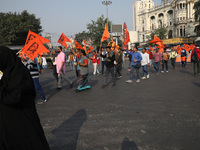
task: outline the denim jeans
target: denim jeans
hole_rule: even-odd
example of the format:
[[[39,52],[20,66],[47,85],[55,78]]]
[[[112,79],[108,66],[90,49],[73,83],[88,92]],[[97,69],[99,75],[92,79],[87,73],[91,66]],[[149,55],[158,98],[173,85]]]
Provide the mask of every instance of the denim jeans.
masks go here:
[[[134,69],[136,69],[137,77],[137,79],[140,79],[140,73],[138,68],[136,68],[132,65],[131,64],[131,69],[130,73],[129,80],[132,80],[133,76]]]
[[[160,61],[156,62],[154,62],[154,68],[158,74],[160,67]]]
[[[41,97],[42,100],[45,100],[46,98],[44,95],[42,88],[39,82],[39,78],[33,78],[33,81],[36,89],[39,93]]]
[[[104,68],[106,64],[106,61],[102,61],[102,72],[101,70],[102,74],[104,74]]]
[[[116,80],[115,76],[114,67],[110,67],[112,68],[106,68],[105,76],[104,85],[108,85],[107,79],[108,80],[109,73],[111,73],[112,77],[113,84],[116,84]]]
[[[168,61],[162,60],[162,71],[164,71],[164,66],[166,66],[166,71],[168,71]]]
[[[145,72],[147,76],[148,75],[147,66],[148,65],[144,65],[143,67],[142,65],[143,77],[147,77],[145,75]]]
[[[72,71],[74,68],[74,61],[70,61],[70,66]]]

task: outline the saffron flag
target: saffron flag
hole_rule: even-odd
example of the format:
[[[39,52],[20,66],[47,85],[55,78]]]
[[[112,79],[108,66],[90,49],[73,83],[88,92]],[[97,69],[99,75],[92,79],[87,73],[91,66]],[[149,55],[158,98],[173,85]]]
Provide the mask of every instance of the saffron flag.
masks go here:
[[[107,23],[105,23],[105,27],[103,35],[101,39],[101,42],[105,41],[106,39],[110,38],[110,35],[107,28]]]
[[[188,52],[189,52],[191,48],[188,44],[184,44],[183,46],[183,50],[184,49]]]
[[[41,42],[42,43],[46,43],[51,42],[51,41],[35,33],[30,30],[29,30],[28,34],[25,45],[26,45],[31,41],[35,39],[37,36]]]
[[[154,51],[149,44],[149,50],[153,52],[154,52]]]
[[[36,56],[37,58],[38,54],[49,52],[49,51],[43,44],[40,40],[39,38],[34,38],[36,39],[32,40],[26,45],[22,48],[22,52],[31,59],[34,60],[35,58]]]
[[[161,38],[158,38],[155,34],[154,36],[154,40],[148,42],[152,44],[154,43],[157,44],[158,42],[162,42],[163,41],[159,39]]]
[[[76,49],[80,49],[84,50],[84,49],[75,39],[75,47]]]
[[[124,45],[127,45],[128,42],[130,42],[129,32],[126,28],[126,40],[124,41]]]
[[[177,52],[181,55],[182,48],[181,50],[181,48],[178,44],[177,48]]]
[[[67,44],[65,43],[67,42],[71,43],[71,41],[66,37],[68,36],[66,36],[62,33],[60,37],[57,42],[64,46],[64,47],[68,48]]]

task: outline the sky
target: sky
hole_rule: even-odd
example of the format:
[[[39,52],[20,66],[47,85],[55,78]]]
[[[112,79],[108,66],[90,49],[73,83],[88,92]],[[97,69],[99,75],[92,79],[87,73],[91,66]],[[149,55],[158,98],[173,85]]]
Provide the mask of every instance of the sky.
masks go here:
[[[70,36],[83,31],[87,31],[87,24],[92,22],[90,21],[92,20],[96,21],[102,14],[106,18],[106,6],[102,4],[102,0],[0,0],[0,12],[21,12],[26,9],[30,14],[35,14],[37,18],[41,18],[41,25],[43,29],[42,36],[49,32],[55,38],[59,38],[60,34],[63,33],[67,36]],[[110,21],[114,24],[122,24],[126,22],[129,32],[133,30],[133,0],[112,0],[112,4],[108,6],[108,17]],[[153,0],[155,4],[159,5],[161,0]]]

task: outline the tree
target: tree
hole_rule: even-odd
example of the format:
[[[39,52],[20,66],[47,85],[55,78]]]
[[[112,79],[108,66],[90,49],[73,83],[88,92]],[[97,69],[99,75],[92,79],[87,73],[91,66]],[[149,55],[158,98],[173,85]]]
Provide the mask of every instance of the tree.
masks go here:
[[[200,35],[200,4],[200,0],[199,0],[195,2],[194,5],[193,9],[195,10],[194,15],[195,21],[198,22],[199,22],[199,23],[195,28],[195,33],[196,31],[197,35]]]
[[[25,43],[28,32],[30,30],[38,34],[40,34],[42,31],[42,27],[40,21],[40,19],[37,19],[34,14],[29,14],[25,9],[21,14],[19,13],[13,12],[15,13],[8,12],[10,13],[0,13],[0,45],[6,46],[13,45],[24,45]]]
[[[162,28],[155,29],[155,30],[151,32],[151,34],[147,36],[148,42],[154,39],[154,35],[158,35],[156,36],[159,37],[161,40],[166,39],[167,35],[167,31],[168,32],[166,28],[164,27],[160,27]]]
[[[75,35],[75,40],[80,40],[79,42],[84,39],[86,40],[86,41],[90,39],[90,40],[94,42],[92,44],[96,46],[99,46],[101,43],[101,39],[104,31],[105,23],[107,22],[107,18],[106,20],[103,15],[101,17],[97,18],[97,21],[92,20],[92,23],[87,24],[87,26],[88,32],[84,31],[81,33]],[[109,20],[108,25],[108,29],[110,32],[111,27],[111,23]],[[107,44],[108,42],[106,41],[104,42],[103,43],[103,44]]]

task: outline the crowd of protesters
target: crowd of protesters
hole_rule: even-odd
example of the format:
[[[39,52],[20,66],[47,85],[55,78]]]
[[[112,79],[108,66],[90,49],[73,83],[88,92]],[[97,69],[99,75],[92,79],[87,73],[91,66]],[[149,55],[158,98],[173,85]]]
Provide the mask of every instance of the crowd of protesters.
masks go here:
[[[37,114],[34,102],[36,97],[35,88],[41,96],[41,100],[36,103],[41,104],[47,102],[47,99],[39,82],[39,74],[43,68],[45,71],[47,63],[45,57],[37,56],[34,60],[28,59],[20,59],[9,49],[5,47],[0,47],[0,95],[1,99],[0,104],[1,109],[0,114],[0,127],[1,131],[0,144],[0,149],[12,149],[16,147],[21,150],[34,149],[50,150],[47,142]],[[94,51],[91,58],[84,50],[74,50],[72,49],[68,59],[71,65],[71,69],[76,71],[78,90],[85,90],[92,87],[88,84],[89,66],[89,62],[91,59],[93,66],[93,75],[97,75],[100,74],[98,67],[101,63],[102,68],[100,73],[105,74],[102,88],[106,88],[108,84],[109,73],[112,77],[112,86],[115,88],[117,79],[123,78],[121,72],[123,65],[125,69],[127,67],[124,65],[125,59],[124,52],[120,49],[113,51],[110,46],[102,47],[98,52]],[[172,69],[175,69],[177,53],[174,47],[169,54],[164,47],[163,53],[159,53],[159,49],[155,49],[154,53],[147,51],[144,47],[140,53],[137,47],[134,47],[133,50],[125,50],[130,62],[128,68],[130,72],[129,79],[125,82],[132,83],[134,70],[136,70],[137,77],[136,82],[140,83],[140,78],[144,80],[150,78],[149,67],[153,65],[154,68],[157,75],[164,72],[168,73],[169,70],[168,63],[171,59]],[[62,80],[65,80],[69,85],[71,89],[74,84],[67,76],[65,69],[66,69],[66,56],[60,45],[58,49],[51,52],[51,58],[53,65],[53,75],[55,78],[57,86],[56,90],[62,90]],[[191,51],[191,61],[193,65],[194,72],[194,76],[200,76],[200,50],[198,46]],[[187,52],[184,50],[181,51],[181,63],[183,68],[185,68],[187,64]],[[32,136],[27,140],[27,135]],[[162,68],[160,71],[160,66],[162,63]],[[140,75],[140,70],[142,70],[142,75]]]

